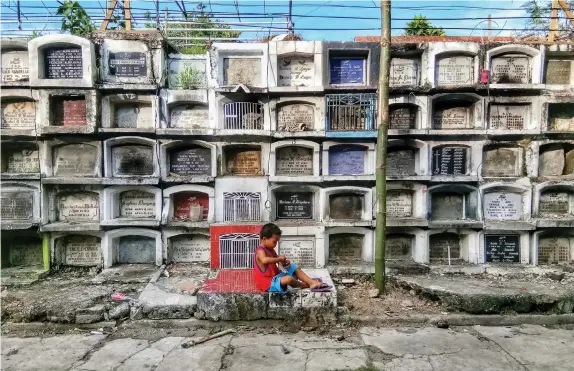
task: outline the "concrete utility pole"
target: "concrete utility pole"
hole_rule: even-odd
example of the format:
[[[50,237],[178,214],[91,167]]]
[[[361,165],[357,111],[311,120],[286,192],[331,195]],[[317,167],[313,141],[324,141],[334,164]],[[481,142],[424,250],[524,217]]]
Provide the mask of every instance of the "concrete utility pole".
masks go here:
[[[386,237],[386,187],[387,151],[389,115],[389,88],[391,25],[391,0],[382,0],[380,5],[381,11],[381,49],[379,78],[378,101],[378,129],[376,153],[376,199],[378,203],[378,208],[376,216],[375,251],[375,282],[377,287],[381,293],[385,291],[385,259]]]

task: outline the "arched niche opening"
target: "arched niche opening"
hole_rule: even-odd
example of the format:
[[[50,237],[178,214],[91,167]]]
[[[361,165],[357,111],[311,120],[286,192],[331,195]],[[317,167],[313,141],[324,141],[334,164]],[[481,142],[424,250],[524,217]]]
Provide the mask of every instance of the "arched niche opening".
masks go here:
[[[2,95],[1,102],[1,129],[31,130],[36,128],[37,102],[30,97],[11,95]]]
[[[517,146],[492,144],[483,147],[482,172],[482,177],[516,177],[523,176],[524,172],[523,155],[523,148]]]
[[[223,171],[224,175],[263,175],[262,163],[261,146],[257,145],[241,144],[243,145],[228,145],[223,147],[224,167]]]
[[[57,192],[55,196],[56,213],[54,221],[67,223],[88,222],[100,222],[100,196],[98,192],[78,190],[79,191],[67,191]]]
[[[482,98],[476,94],[462,93],[456,93],[454,94],[443,94],[437,95],[431,98],[432,106],[432,129],[445,130],[479,129],[483,128],[482,107]]]
[[[277,112],[277,126],[279,131],[296,132],[311,131],[315,130],[315,104],[304,101],[289,101],[283,103],[277,104],[276,110]]]
[[[209,126],[209,112],[208,105],[195,102],[186,102],[178,101],[167,105],[167,107],[169,114],[169,128],[186,129],[207,129]]]
[[[328,175],[336,175],[338,174],[343,175],[366,174],[369,168],[368,163],[368,155],[369,147],[364,145],[352,144],[339,144],[335,145],[331,145],[328,149]]]
[[[319,197],[320,187],[303,185],[299,186],[286,185],[284,186],[276,186],[271,189],[271,200],[273,211],[274,220],[279,221],[300,223],[306,220],[310,221],[319,219]]]
[[[219,101],[220,109],[220,117],[221,129],[236,130],[265,130],[265,121],[264,106],[263,102],[256,97],[242,94],[235,94],[222,99]]]
[[[435,220],[478,220],[478,192],[476,188],[468,185],[451,184],[429,187],[428,192],[431,204],[430,211],[430,219]]]
[[[88,177],[95,177],[100,176],[100,168],[101,164],[100,157],[100,147],[94,143],[63,143],[51,146],[51,156],[53,176]]]
[[[33,142],[2,142],[2,155],[0,159],[0,170],[3,176],[8,175],[17,174],[28,175],[35,174],[39,175],[40,171],[40,152],[37,144]]]
[[[413,260],[413,248],[415,241],[415,236],[410,234],[402,233],[392,233],[386,235],[386,259],[388,260],[400,262],[409,261]]]
[[[471,147],[466,145],[456,144],[443,144],[432,147],[431,162],[432,175],[436,176],[441,175],[449,175],[462,176],[470,174],[471,162]]]
[[[474,54],[457,51],[451,51],[435,55],[435,85],[444,86],[458,86],[471,85],[476,82],[475,61],[476,55]]]
[[[167,259],[168,263],[209,263],[210,259],[210,238],[208,234],[200,233],[182,233],[169,237],[167,240]]]
[[[103,265],[101,249],[101,239],[99,236],[86,234],[68,234],[59,233],[53,238],[54,254],[54,260],[56,264],[67,266],[98,266]]]
[[[574,174],[574,142],[564,142],[550,143],[539,146],[538,171],[538,176],[566,176]]]
[[[389,120],[389,129],[408,130],[417,129],[418,124],[417,124],[420,120],[420,108],[418,105],[410,103],[399,103],[390,105]]]

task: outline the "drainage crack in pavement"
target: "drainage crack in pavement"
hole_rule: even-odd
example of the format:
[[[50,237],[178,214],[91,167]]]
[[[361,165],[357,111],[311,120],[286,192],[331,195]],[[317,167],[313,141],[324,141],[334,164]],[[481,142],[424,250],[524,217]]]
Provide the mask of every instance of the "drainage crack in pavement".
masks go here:
[[[162,355],[162,359],[161,360],[156,366],[151,366],[153,367],[149,370],[152,371],[153,371],[157,369],[161,364],[168,356],[170,354],[176,349],[180,348],[181,346],[185,341],[185,339],[182,340],[182,341],[177,344],[170,350],[166,353]],[[156,343],[157,341],[152,344],[152,345]]]
[[[490,342],[494,343],[497,346],[506,354],[518,364],[526,371],[529,371],[529,368],[524,364],[517,359],[509,352],[497,342],[494,340],[481,334],[484,338],[485,338]]]
[[[231,343],[234,337],[234,335],[229,336],[229,340],[226,345],[222,344],[217,344],[217,346],[219,346],[223,348],[222,357],[221,355],[219,371],[221,371],[227,368],[226,362],[226,358],[228,354],[228,348],[231,347]],[[236,349],[238,347],[233,346],[233,349]]]
[[[95,344],[82,355],[78,360],[73,363],[71,367],[68,371],[71,371],[79,367],[87,362],[90,358],[92,354],[93,354],[100,349],[106,344],[107,340],[107,335],[105,335],[105,337],[97,343]]]
[[[113,371],[115,371],[117,370],[127,361],[136,355],[151,347],[151,343],[152,344],[149,340],[147,346],[136,352],[130,355],[122,361],[115,367],[111,370]],[[148,340],[143,340],[146,341]]]

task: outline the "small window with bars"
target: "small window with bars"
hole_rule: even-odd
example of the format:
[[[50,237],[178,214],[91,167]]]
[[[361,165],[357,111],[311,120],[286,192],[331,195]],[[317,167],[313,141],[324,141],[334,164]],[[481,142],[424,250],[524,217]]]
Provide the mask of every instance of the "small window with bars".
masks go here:
[[[261,193],[243,192],[223,192],[224,204],[224,221],[261,221],[261,211],[260,207],[261,203]]]
[[[254,261],[254,253],[259,244],[259,235],[251,234],[232,233],[219,236],[220,266],[221,269],[252,269]]]
[[[233,129],[256,130],[263,130],[263,105],[259,103],[245,102],[233,102],[231,103],[224,104],[224,129]]]
[[[375,124],[377,111],[376,98],[376,93],[360,93],[356,94],[330,94],[326,95],[327,114],[327,131],[363,131],[376,130]]]

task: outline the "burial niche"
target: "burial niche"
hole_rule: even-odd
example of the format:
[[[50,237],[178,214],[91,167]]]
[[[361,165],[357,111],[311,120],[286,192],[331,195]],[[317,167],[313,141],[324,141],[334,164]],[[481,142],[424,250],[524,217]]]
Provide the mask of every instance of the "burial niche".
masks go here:
[[[437,56],[435,70],[435,80],[437,85],[470,85],[474,83],[474,56],[456,55],[445,55],[443,56]]]
[[[180,148],[172,150],[169,154],[169,165],[170,175],[186,176],[195,175],[204,175],[211,176],[212,172],[212,161],[211,156],[212,152],[211,149],[199,146],[195,146],[184,149]]]
[[[331,85],[366,85],[366,63],[367,59],[366,56],[359,56],[341,55],[343,52],[335,52],[336,56],[330,56],[329,62],[330,82]],[[369,52],[366,50],[365,54]]]
[[[233,86],[241,84],[248,86],[256,86],[261,85],[261,58],[252,58],[230,57],[223,59],[224,85],[229,85]]]
[[[412,247],[414,242],[414,238],[412,235],[404,234],[388,234],[386,238],[386,258],[390,260],[399,261],[408,261],[412,259]]]
[[[18,100],[13,98],[11,99],[2,99],[1,108],[1,129],[33,129],[36,125],[36,102],[32,100],[26,100],[20,99]]]
[[[515,53],[515,54],[510,53],[508,54],[501,54],[494,57],[491,60],[490,83],[510,84],[527,84],[531,82],[531,59],[528,55]]]
[[[1,53],[1,79],[2,83],[21,83],[29,81],[29,59],[27,50],[17,50],[11,49],[7,50],[4,44]],[[23,45],[24,49],[27,46]]]
[[[340,265],[363,263],[362,254],[365,236],[362,234],[348,233],[329,234],[329,264]]]
[[[230,147],[225,147],[224,150],[226,162],[226,173],[234,175],[262,175],[261,160],[261,148],[254,146],[232,146]]]
[[[275,194],[276,204],[276,217],[278,220],[291,219],[313,219],[313,192],[278,192]]]
[[[574,103],[549,103],[548,106],[548,126],[549,130],[562,131],[574,131]]]
[[[487,263],[520,263],[520,236],[515,234],[499,235],[492,235],[488,234],[484,236],[485,252],[485,259]]]
[[[311,237],[310,238],[300,237],[284,237],[280,240],[279,247],[279,254],[286,256],[289,261],[301,267],[315,267],[315,239]]]
[[[224,215],[224,221],[261,221],[261,194],[252,192],[223,192],[224,203],[223,207]]]
[[[387,154],[387,167],[389,176],[409,176],[416,175],[415,164],[416,150],[412,148],[406,147],[390,147]]]
[[[2,251],[1,264],[1,269],[14,267],[23,268],[34,268],[39,269],[43,268],[43,256],[42,239],[31,237],[20,236],[16,238],[3,238],[1,246]]]
[[[326,94],[327,108],[327,130],[332,131],[356,131],[375,130],[376,108],[376,93],[361,93],[359,94]]]
[[[522,194],[510,192],[490,192],[484,194],[483,209],[484,218],[488,220],[520,220],[522,216]]]
[[[86,101],[85,96],[52,96],[50,99],[50,124],[53,126],[87,126],[86,109]]]
[[[277,110],[277,122],[279,131],[296,132],[314,130],[314,107],[312,104],[304,103],[285,103],[287,104],[278,105]]]
[[[286,146],[284,147],[280,147],[276,149],[276,175],[313,175],[314,171],[313,166],[313,148],[298,146]]]
[[[364,204],[364,196],[360,194],[348,192],[338,193],[329,195],[329,218],[333,220],[360,220],[362,219]]]
[[[297,56],[287,56],[289,57],[278,58],[277,65],[278,63],[278,86],[282,87],[287,86],[292,86],[296,87],[301,86],[309,86],[313,85],[315,74],[315,69],[313,57]]]
[[[111,151],[112,157],[112,167],[114,176],[137,176],[154,175],[154,160],[153,147],[146,145],[142,145],[130,144],[128,145],[121,145],[112,147]]]
[[[113,128],[150,128],[154,126],[153,119],[153,111],[151,102],[128,102],[124,103],[113,103]]]
[[[445,264],[462,263],[461,248],[461,239],[459,235],[454,233],[437,233],[429,236],[429,259],[431,264]]]
[[[130,235],[119,237],[118,246],[118,263],[123,264],[142,264],[155,263],[156,251],[156,242],[155,238],[143,236]]]
[[[392,58],[391,60],[389,82],[391,86],[413,86],[419,84],[420,66],[420,58]]]
[[[483,151],[482,174],[485,177],[512,177],[521,176],[522,172],[520,160],[521,152],[520,148],[493,146],[485,146]]]
[[[465,195],[460,193],[450,192],[433,192],[431,196],[431,219],[436,220],[458,220],[465,219]]]
[[[540,146],[539,159],[539,176],[561,176],[574,174],[574,144],[568,143],[553,143]]]
[[[363,174],[365,173],[365,159],[367,155],[367,148],[359,145],[334,145],[329,148],[328,161],[328,165],[329,175],[342,174],[342,175]]]
[[[260,245],[260,238],[258,234],[242,233],[232,233],[228,234],[219,235],[219,247],[220,269],[249,269],[253,268],[253,257],[255,250]]]
[[[387,213],[388,217],[393,218],[407,218],[413,216],[413,192],[406,190],[388,190],[386,198],[386,205]]]
[[[408,130],[416,128],[416,124],[418,111],[418,106],[411,104],[394,104],[390,106],[389,121],[390,119],[389,129]]]
[[[546,63],[545,76],[545,80],[546,84],[561,85],[567,85],[571,84],[571,73],[574,61],[570,60],[548,60]]]
[[[156,199],[154,193],[134,190],[121,192],[119,195],[119,208],[117,217],[131,219],[152,219],[156,218]]]
[[[39,152],[36,146],[23,143],[15,143],[12,145],[6,143],[2,145],[2,155],[0,159],[1,165],[1,172],[8,174],[31,174],[40,173],[40,163]]]
[[[99,222],[100,216],[99,194],[95,192],[65,192],[57,195],[58,215],[57,220],[61,222]]]
[[[191,263],[208,262],[210,259],[210,240],[209,236],[198,234],[182,234],[169,238],[170,254],[170,261],[177,263]]]
[[[98,159],[100,148],[94,145],[85,143],[79,143],[77,144],[66,144],[53,147],[53,167],[55,176],[95,176],[99,173],[96,167],[98,163]]]
[[[263,130],[264,123],[263,108],[263,104],[256,102],[234,102],[223,104],[224,125],[224,129],[249,130]]]
[[[173,209],[173,214],[172,221],[179,221],[200,222],[208,219],[209,209],[209,198],[208,194],[197,192],[179,192],[172,195]]]
[[[489,109],[489,128],[499,130],[520,130],[527,129],[527,125],[529,112],[529,105],[525,104],[490,104]]]
[[[187,129],[196,129],[205,128],[208,126],[209,116],[208,106],[196,104],[177,104],[169,108],[170,118],[170,128]]]
[[[565,236],[546,236],[544,237],[540,237],[538,243],[538,264],[548,264],[567,263],[571,261],[570,251],[571,249],[571,239]]]
[[[4,190],[1,194],[1,209],[0,216],[3,221],[26,221],[34,219],[34,191],[20,191],[5,192]]]
[[[48,79],[83,79],[83,67],[82,48],[69,43],[68,45],[64,46],[51,47],[44,49],[43,53],[44,63],[44,74],[43,78]]]
[[[474,105],[477,100],[468,98],[462,95],[460,96],[455,95],[453,96],[448,96],[435,98],[433,101],[433,117],[433,129],[445,130],[468,129],[472,129],[475,120],[474,115]]]
[[[433,175],[467,175],[468,150],[468,147],[444,146],[439,146],[432,149],[432,167]]]
[[[568,218],[573,217],[571,209],[571,203],[574,196],[572,191],[560,188],[548,189],[541,192],[538,207],[539,213],[539,217],[546,218]]]
[[[101,247],[101,241],[100,237],[79,235],[71,235],[69,236],[62,237],[57,240],[58,247],[64,254],[64,258],[62,262],[64,265],[73,266],[93,266],[102,264],[102,259],[100,245]]]

